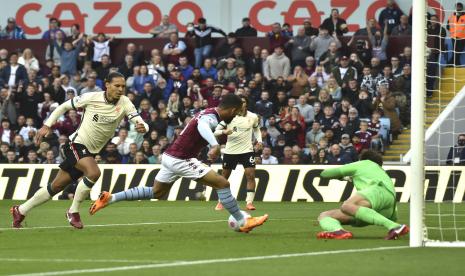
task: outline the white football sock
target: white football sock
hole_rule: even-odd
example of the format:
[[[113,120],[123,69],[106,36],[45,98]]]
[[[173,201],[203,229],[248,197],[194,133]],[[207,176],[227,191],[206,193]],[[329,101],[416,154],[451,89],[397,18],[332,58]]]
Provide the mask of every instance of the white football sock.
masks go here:
[[[246,203],[249,204],[249,203],[253,203],[254,198],[255,194],[255,192],[253,191],[248,191],[247,194],[246,199]]]
[[[82,178],[77,187],[74,196],[72,204],[69,210],[70,213],[77,213],[79,212],[79,208],[82,202],[87,199],[90,194],[91,188],[87,186],[84,182],[85,177],[83,178]],[[88,183],[90,182],[87,178]]]
[[[20,213],[25,216],[31,209],[44,203],[52,198],[47,189],[47,187],[42,187],[34,194],[32,198],[31,198],[21,205],[18,207]]]

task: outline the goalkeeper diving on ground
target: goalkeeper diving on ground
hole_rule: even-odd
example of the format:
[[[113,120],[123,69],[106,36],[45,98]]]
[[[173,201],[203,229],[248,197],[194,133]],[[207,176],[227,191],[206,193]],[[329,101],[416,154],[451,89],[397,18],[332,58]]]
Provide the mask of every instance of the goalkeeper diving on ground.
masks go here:
[[[351,197],[342,204],[340,208],[322,212],[318,218],[319,223],[324,232],[317,233],[317,238],[322,239],[349,239],[353,237],[352,233],[344,229],[341,225],[351,225],[357,227],[372,225],[384,226],[388,231],[385,240],[393,240],[407,234],[409,231],[408,225],[396,223],[397,217],[396,195],[393,182],[386,172],[382,168],[382,156],[378,153],[372,150],[367,150],[361,154],[360,161],[348,164],[340,167],[327,169],[322,172],[320,176],[323,178],[346,180],[352,181],[357,191],[355,195]]]

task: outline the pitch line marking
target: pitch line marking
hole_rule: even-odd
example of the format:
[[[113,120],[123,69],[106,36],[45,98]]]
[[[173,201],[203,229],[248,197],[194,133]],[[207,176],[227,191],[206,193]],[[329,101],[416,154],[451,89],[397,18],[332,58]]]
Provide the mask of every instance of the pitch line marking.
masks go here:
[[[0,262],[62,262],[77,263],[81,262],[92,263],[144,263],[149,264],[162,263],[166,263],[167,261],[140,260],[136,260],[114,259],[59,259],[61,258],[53,259],[28,258],[0,258]]]
[[[105,224],[85,225],[85,228],[110,227],[129,226],[152,225],[176,224],[193,224],[210,223],[227,222],[227,220],[200,220],[198,221],[182,221],[160,222],[151,222],[131,223],[109,224]],[[69,225],[62,225],[58,226],[44,226],[17,228],[11,228],[13,227],[5,228],[0,228],[0,231],[16,230],[17,231],[35,230],[40,229],[50,229],[69,228],[73,228]],[[289,219],[283,218],[281,219],[269,219],[269,221],[283,221],[298,220],[302,220],[306,218],[293,218]]]
[[[150,264],[142,265],[127,266],[103,268],[56,271],[21,274],[9,275],[12,276],[42,276],[65,275],[91,273],[123,271],[149,269],[171,267],[176,267],[200,265],[220,263],[228,263],[248,261],[256,261],[274,259],[290,258],[299,257],[315,256],[330,255],[350,253],[356,253],[378,251],[396,250],[410,248],[407,246],[397,246],[393,247],[382,247],[372,248],[350,249],[346,250],[324,251],[316,252],[296,253],[272,255],[244,257],[236,258],[213,259],[190,261],[177,261],[169,263]]]

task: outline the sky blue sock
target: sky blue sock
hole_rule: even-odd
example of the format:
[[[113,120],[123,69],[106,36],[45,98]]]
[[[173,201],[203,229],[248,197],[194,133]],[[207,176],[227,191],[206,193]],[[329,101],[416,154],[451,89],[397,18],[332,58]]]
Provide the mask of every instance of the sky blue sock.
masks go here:
[[[151,199],[153,198],[153,187],[139,186],[124,191],[113,194],[112,195],[111,203],[112,203],[125,200],[130,201],[134,200]]]
[[[240,209],[235,198],[232,196],[230,188],[229,187],[227,188],[219,189],[215,190],[217,191],[218,197],[224,208],[227,209],[230,214],[238,221],[240,221],[244,219],[243,215],[240,211]]]

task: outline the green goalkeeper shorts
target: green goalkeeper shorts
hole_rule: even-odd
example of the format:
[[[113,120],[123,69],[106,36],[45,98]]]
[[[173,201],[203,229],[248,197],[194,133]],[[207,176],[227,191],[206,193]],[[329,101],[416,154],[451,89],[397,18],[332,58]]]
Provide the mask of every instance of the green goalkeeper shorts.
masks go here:
[[[370,202],[372,209],[376,211],[385,217],[393,221],[397,221],[397,213],[396,198],[388,189],[383,186],[372,186],[356,193],[366,198]],[[369,225],[364,222],[355,219],[353,226],[361,227]]]

